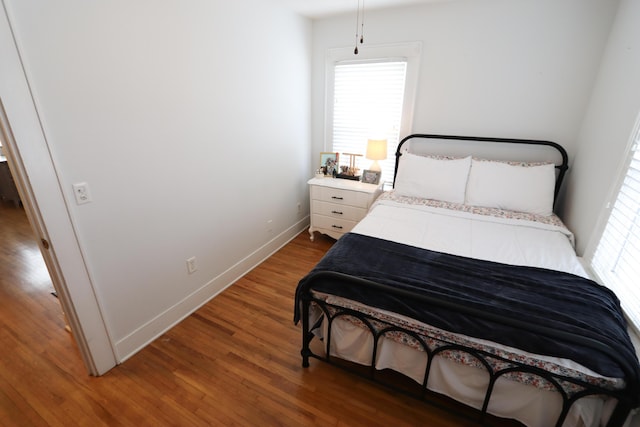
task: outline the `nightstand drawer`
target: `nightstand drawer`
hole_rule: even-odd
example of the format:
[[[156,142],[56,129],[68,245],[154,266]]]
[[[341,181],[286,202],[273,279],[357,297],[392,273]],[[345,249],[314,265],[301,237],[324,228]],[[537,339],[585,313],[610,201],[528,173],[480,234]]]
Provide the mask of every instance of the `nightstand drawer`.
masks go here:
[[[356,222],[362,219],[366,214],[367,210],[363,208],[353,206],[336,204],[320,200],[312,200],[311,204],[312,208],[312,212],[317,214],[335,218],[339,218],[347,220],[356,221]]]
[[[339,239],[344,234],[350,231],[367,213],[370,207],[382,191],[382,185],[374,185],[351,180],[327,178],[313,178],[308,181],[310,189],[310,206],[311,210],[309,232],[311,241],[313,240],[315,231],[328,235],[335,239]]]
[[[366,193],[328,187],[318,186],[311,186],[311,199],[317,200],[321,200],[333,203],[341,204],[359,207],[367,209],[372,195]]]
[[[318,228],[332,231],[338,233],[345,233],[351,231],[358,221],[345,220],[345,219],[329,217],[323,215],[313,214],[312,219],[314,227]]]

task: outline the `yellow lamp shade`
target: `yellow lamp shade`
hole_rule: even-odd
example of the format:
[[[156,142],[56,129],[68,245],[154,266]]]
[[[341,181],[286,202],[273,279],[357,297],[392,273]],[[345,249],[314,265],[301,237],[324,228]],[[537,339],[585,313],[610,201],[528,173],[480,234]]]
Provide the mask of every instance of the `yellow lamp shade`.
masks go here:
[[[367,145],[366,154],[366,158],[374,161],[369,170],[380,171],[381,169],[378,163],[378,160],[383,160],[387,158],[387,139],[369,139]]]

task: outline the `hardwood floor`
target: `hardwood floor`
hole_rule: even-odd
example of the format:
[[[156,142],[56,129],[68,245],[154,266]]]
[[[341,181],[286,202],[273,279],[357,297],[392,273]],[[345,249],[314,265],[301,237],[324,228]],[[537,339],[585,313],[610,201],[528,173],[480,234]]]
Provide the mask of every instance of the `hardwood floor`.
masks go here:
[[[293,297],[297,281],[310,270],[332,244],[329,238],[317,235],[312,243],[307,232],[302,234],[227,290],[137,354],[102,377],[88,377],[70,334],[65,331],[63,314],[56,298],[50,293],[53,289],[24,212],[10,204],[0,204],[0,344],[2,348],[0,367],[0,424],[4,426],[199,426],[214,425],[271,426],[393,426],[415,425],[436,427],[473,426],[478,424],[411,398],[401,395],[316,360],[306,369],[301,368],[299,328],[292,323]]]

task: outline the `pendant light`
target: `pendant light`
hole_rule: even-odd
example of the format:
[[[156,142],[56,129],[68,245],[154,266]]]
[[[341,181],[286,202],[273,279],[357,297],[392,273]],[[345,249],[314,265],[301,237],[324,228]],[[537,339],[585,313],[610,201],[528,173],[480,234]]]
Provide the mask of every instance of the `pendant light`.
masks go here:
[[[363,39],[364,25],[364,0],[358,0],[357,10],[356,17],[356,34],[354,54],[358,55],[358,42],[363,45],[364,37]]]

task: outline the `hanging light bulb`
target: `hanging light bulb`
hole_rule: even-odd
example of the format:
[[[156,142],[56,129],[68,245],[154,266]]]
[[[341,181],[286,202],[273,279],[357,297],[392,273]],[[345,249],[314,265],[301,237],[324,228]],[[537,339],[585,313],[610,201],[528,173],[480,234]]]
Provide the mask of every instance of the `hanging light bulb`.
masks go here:
[[[356,19],[356,34],[354,54],[358,55],[358,40],[362,45],[364,40],[363,36],[364,28],[364,0],[362,0],[362,7],[361,4],[361,0],[358,0]],[[360,32],[358,31],[360,28]]]

